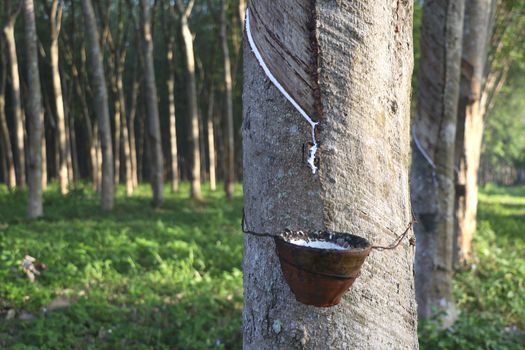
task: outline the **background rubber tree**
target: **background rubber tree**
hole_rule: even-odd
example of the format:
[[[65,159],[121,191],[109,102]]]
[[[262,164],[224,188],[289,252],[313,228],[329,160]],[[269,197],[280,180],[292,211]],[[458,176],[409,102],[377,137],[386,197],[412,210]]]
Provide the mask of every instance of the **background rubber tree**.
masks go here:
[[[147,135],[150,151],[150,178],[153,194],[153,205],[158,208],[163,201],[164,172],[163,159],[159,115],[157,101],[157,92],[155,80],[155,74],[153,58],[153,40],[151,30],[150,7],[147,0],[141,0],[141,20],[142,46],[144,62],[144,85],[143,89],[145,93],[147,128]]]
[[[23,188],[26,184],[26,174],[25,143],[24,139],[25,131],[25,119],[22,110],[19,69],[15,37],[14,33],[16,21],[22,7],[22,0],[20,0],[19,6],[14,7],[11,0],[6,0],[4,4],[4,11],[6,15],[3,25],[3,34],[5,39],[6,49],[8,56],[10,80],[11,84],[11,101],[14,117],[15,151],[16,178],[17,186]]]
[[[186,4],[181,0],[176,0],[175,5],[179,15],[180,27],[184,50],[184,54],[187,84],[189,123],[189,142],[191,158],[191,187],[190,191],[191,197],[197,199],[201,198],[201,159],[200,144],[199,121],[199,114],[197,100],[197,90],[195,72],[195,60],[193,38],[189,25],[189,18],[194,7],[195,1],[191,0]]]
[[[114,169],[110,121],[108,99],[102,55],[100,48],[100,44],[97,23],[92,4],[90,0],[82,0],[82,9],[83,13],[87,44],[87,50],[90,78],[93,92],[94,106],[94,110],[98,120],[98,131],[100,138],[100,143],[102,163],[101,190],[101,205],[103,210],[109,210],[113,209],[114,203]]]
[[[444,321],[445,327],[451,324],[457,316],[452,294],[454,222],[455,199],[454,160],[457,115],[460,79],[461,56],[464,8],[466,2],[459,0],[426,1],[423,6],[423,15],[420,40],[421,54],[419,65],[419,77],[416,114],[413,120],[413,135],[414,139],[410,186],[413,209],[419,224],[415,225],[417,243],[415,269],[416,275],[416,291],[419,318],[429,318],[436,312],[444,310],[446,314]]]
[[[50,58],[52,79],[55,102],[56,128],[59,150],[58,154],[59,164],[58,176],[61,194],[67,194],[69,185],[68,164],[67,165],[68,155],[68,144],[66,135],[67,131],[66,128],[64,104],[59,64],[59,36],[61,31],[62,19],[62,4],[57,0],[52,0],[49,11],[50,33],[51,40],[50,49]]]
[[[35,219],[43,216],[42,187],[42,146],[43,120],[42,101],[37,46],[38,40],[35,21],[35,12],[33,0],[23,0],[23,8],[25,32],[25,45],[27,56],[27,72],[28,86],[26,110],[28,123],[28,146],[29,151],[28,168],[28,183],[29,187],[28,210],[28,218]]]
[[[467,0],[465,10],[465,19],[463,41],[461,86],[458,113],[456,143],[456,167],[458,167],[456,205],[456,237],[455,262],[464,264],[470,261],[472,252],[472,239],[476,229],[477,208],[478,198],[478,173],[480,162],[482,141],[485,121],[487,115],[493,107],[495,99],[507,80],[509,70],[512,64],[522,61],[523,50],[514,43],[525,37],[525,4],[508,0]]]

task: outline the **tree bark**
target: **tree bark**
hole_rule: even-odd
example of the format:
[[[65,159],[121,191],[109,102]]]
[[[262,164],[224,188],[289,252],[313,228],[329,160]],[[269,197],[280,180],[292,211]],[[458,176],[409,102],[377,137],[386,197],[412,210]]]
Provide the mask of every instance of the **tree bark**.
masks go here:
[[[151,31],[150,16],[150,9],[147,0],[141,0],[142,31],[141,29],[142,38],[144,63],[144,83],[145,81],[144,91],[146,103],[147,117],[147,135],[150,148],[150,178],[153,194],[153,205],[157,207],[161,206],[163,199],[164,171],[159,115],[157,101],[157,92],[156,88],[153,55],[153,40]]]
[[[16,179],[17,185],[21,188],[25,187],[26,183],[26,166],[25,153],[24,136],[25,132],[24,119],[22,111],[21,99],[20,82],[18,63],[16,48],[16,43],[14,33],[14,27],[19,11],[16,11],[10,15],[3,29],[6,41],[7,51],[9,59],[10,74],[11,80],[11,94],[12,98],[11,103],[14,116],[15,151]],[[6,11],[12,11],[9,6]]]
[[[481,99],[484,77],[484,73],[487,56],[487,47],[490,34],[491,12],[493,0],[466,0],[465,10],[462,58],[461,85],[457,123],[456,146],[456,164],[458,168],[456,203],[456,219],[457,249],[455,249],[455,262],[466,263],[471,257],[471,248],[472,238],[476,229],[478,179],[477,175],[479,163],[483,130],[483,115],[481,105]]]
[[[114,118],[114,140],[113,138],[114,146],[114,181],[117,186],[120,182],[120,158],[121,152],[120,148],[121,142],[121,137],[122,121],[123,117],[121,102],[118,95],[119,94],[117,86],[118,82],[116,82],[117,76],[118,75],[117,70],[119,68],[113,67],[113,75],[112,80],[114,80],[112,84],[113,86],[113,90]]]
[[[129,130],[127,117],[125,105],[126,105],[123,82],[123,72],[121,68],[118,72],[117,80],[118,96],[122,110],[122,119],[121,130],[122,140],[121,144],[124,156],[125,166],[125,187],[126,195],[129,196],[132,194],[134,189],[132,175],[133,168],[132,167],[131,150],[130,143]]]
[[[252,31],[265,27],[273,35],[266,38],[277,48],[290,51],[291,58],[297,57],[299,51],[311,49],[294,45],[305,39],[312,44],[311,74],[318,78],[322,107],[313,118],[320,119],[319,138],[320,170],[315,176],[302,160],[302,144],[312,133],[309,125],[265,76],[248,45],[244,45],[244,93],[243,147],[245,227],[247,231],[279,234],[287,228],[294,230],[329,230],[337,232],[349,232],[363,236],[375,244],[385,245],[396,237],[394,232],[403,232],[411,219],[409,191],[410,111],[410,87],[413,64],[412,53],[412,2],[397,2],[394,7],[370,0],[357,2],[348,0],[312,2],[281,0],[261,0],[249,4],[252,13],[258,16],[257,27],[251,26]],[[244,244],[244,283],[243,340],[245,349],[418,349],[413,270],[414,249],[405,241],[394,251],[372,252],[363,266],[362,273],[350,290],[344,295],[340,305],[332,308],[316,308],[298,303],[283,278],[272,239],[246,234]],[[318,57],[316,46],[323,55]]]
[[[182,37],[184,45],[184,55],[186,66],[187,87],[189,118],[189,137],[191,160],[191,197],[195,199],[201,198],[201,157],[200,148],[199,125],[199,118],[197,100],[197,93],[195,73],[195,61],[193,43],[193,37],[189,27],[188,21],[193,5],[193,0],[190,1],[186,8],[183,7],[182,0],[175,1],[180,14],[180,25]]]
[[[225,86],[224,97],[224,111],[226,131],[226,137],[227,151],[225,157],[226,162],[225,171],[224,187],[227,198],[231,200],[233,197],[235,170],[234,139],[233,109],[231,65],[228,44],[226,16],[226,0],[221,0],[220,23],[220,30],[221,46],[223,55],[224,71],[224,82]]]
[[[25,34],[27,61],[28,94],[26,111],[28,120],[29,155],[28,174],[29,193],[28,206],[28,216],[31,220],[43,216],[42,189],[42,147],[43,125],[42,101],[38,63],[37,40],[34,7],[33,0],[23,0],[23,7],[25,26]]]
[[[463,28],[464,0],[441,0],[424,2],[421,38],[421,54],[416,116],[413,122],[413,132],[415,137],[411,175],[411,191],[413,208],[418,221],[415,230],[417,238],[417,244],[415,265],[416,293],[418,304],[418,314],[420,319],[432,317],[436,311],[445,311],[443,327],[448,327],[456,320],[457,314],[452,294],[454,219],[455,197],[454,172],[454,158],[457,114],[460,82],[461,42]],[[427,160],[423,152],[432,158]]]
[[[58,0],[53,0],[50,13],[50,34],[51,38],[50,53],[50,59],[52,80],[55,100],[56,116],[56,127],[59,149],[59,164],[58,175],[60,187],[60,191],[63,195],[67,194],[69,185],[69,179],[67,161],[67,143],[64,106],[60,74],[59,69],[59,51],[58,40],[61,28],[62,10],[62,6]]]
[[[214,112],[214,98],[213,83],[210,87],[208,102],[207,125],[207,139],[208,143],[209,163],[209,169],[210,191],[216,191],[216,151],[215,147],[214,126],[213,116]]]
[[[41,143],[42,171],[42,178],[41,176],[42,182],[42,191],[44,191],[47,189],[48,181],[47,157],[46,141],[45,124],[43,117],[42,120],[42,132]]]
[[[70,183],[74,183],[79,177],[79,169],[78,156],[77,141],[76,132],[75,119],[70,117],[68,126],[69,132],[70,144],[69,157],[71,160],[72,167],[67,171],[71,173],[70,178]],[[68,115],[66,112],[66,119]]]
[[[137,148],[135,132],[135,123],[137,112],[137,103],[140,85],[139,82],[138,74],[135,72],[131,93],[130,100],[131,98],[128,119],[130,151],[131,169],[131,177],[133,188],[136,188],[138,185],[138,169]]]
[[[101,196],[101,205],[103,210],[111,210],[114,206],[114,180],[113,157],[109,113],[109,109],[104,69],[103,65],[96,20],[92,5],[91,0],[82,0],[82,8],[84,16],[85,28],[88,45],[88,59],[90,70],[91,82],[93,86],[94,96],[95,112],[98,117],[102,163]]]
[[[171,188],[172,192],[177,192],[179,187],[179,179],[178,156],[177,142],[176,123],[176,116],[175,93],[174,88],[175,80],[175,76],[173,64],[173,41],[168,38],[167,53],[167,58],[169,70],[169,75],[166,83],[167,85],[169,116],[170,142],[171,168],[172,177],[171,180]]]
[[[5,49],[4,40],[0,37],[0,132],[5,161],[5,171],[4,176],[6,185],[9,191],[16,189],[16,175],[13,151],[11,144],[11,138],[9,132],[5,110],[5,92],[7,73],[7,58],[5,54]]]

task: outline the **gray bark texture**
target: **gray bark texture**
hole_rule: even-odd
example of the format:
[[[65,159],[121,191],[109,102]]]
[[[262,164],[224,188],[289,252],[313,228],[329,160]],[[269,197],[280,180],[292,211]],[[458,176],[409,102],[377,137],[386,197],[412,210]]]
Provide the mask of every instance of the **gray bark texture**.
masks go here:
[[[54,92],[56,113],[56,127],[59,149],[59,164],[58,175],[61,194],[67,194],[69,185],[69,178],[67,161],[68,151],[66,133],[65,113],[60,74],[59,69],[59,45],[58,41],[61,28],[62,10],[58,0],[53,0],[50,13],[50,29],[51,37],[50,52],[52,75],[52,80]]]
[[[432,158],[435,168],[434,170],[414,143],[411,176],[411,193],[413,209],[419,224],[414,225],[417,238],[415,271],[416,283],[416,295],[418,303],[418,314],[420,318],[427,318],[433,315],[435,308],[446,311],[445,324],[450,325],[457,316],[452,294],[454,219],[455,198],[454,163],[457,112],[460,82],[461,49],[463,25],[464,1],[458,0],[425,1],[421,37],[421,54],[416,115],[413,121],[413,131],[424,151]]]
[[[144,64],[144,79],[145,83],[144,90],[146,103],[147,117],[147,135],[150,148],[150,178],[153,194],[153,205],[157,207],[161,205],[163,201],[164,171],[159,115],[157,101],[157,95],[153,57],[153,43],[151,31],[150,16],[150,8],[147,0],[141,0],[142,32],[142,37]]]
[[[175,92],[175,77],[171,71],[166,83],[168,92],[169,116],[170,144],[171,166],[171,171],[172,175],[171,180],[171,188],[172,192],[177,192],[179,187],[179,179],[178,156],[177,140],[176,125],[176,115]]]
[[[168,97],[169,123],[170,141],[171,171],[171,188],[172,192],[177,192],[179,188],[179,179],[178,154],[177,140],[176,123],[176,112],[175,89],[175,77],[174,56],[173,52],[174,48],[174,39],[170,32],[164,34],[168,36],[166,40],[166,59],[168,63],[169,76],[166,82]]]
[[[140,87],[138,80],[138,75],[139,74],[135,73],[132,85],[131,100],[129,112],[129,140],[130,144],[131,164],[131,172],[133,188],[136,188],[138,185],[138,170],[137,147],[135,133],[135,123],[137,112],[137,104]]]
[[[11,138],[9,132],[5,110],[5,93],[7,74],[7,58],[4,51],[5,45],[3,38],[0,37],[0,127],[1,145],[4,153],[3,157],[5,162],[4,173],[5,180],[8,190],[12,190],[16,188],[16,175],[13,151],[11,144]]]
[[[456,147],[456,163],[459,171],[457,179],[456,210],[456,225],[457,243],[456,261],[463,263],[467,262],[471,256],[471,245],[473,236],[476,229],[478,178],[479,163],[483,130],[483,109],[481,103],[488,46],[491,30],[491,10],[495,0],[466,0],[463,37],[461,83],[457,122]]]
[[[299,42],[292,35],[308,35],[312,41],[311,53],[320,50],[319,69],[320,102],[324,112],[320,117],[320,171],[314,176],[303,160],[303,143],[309,140],[310,126],[272,84],[266,77],[246,42],[244,46],[243,145],[245,231],[279,234],[286,228],[297,230],[328,230],[353,233],[367,238],[374,244],[386,245],[405,229],[411,218],[409,191],[410,135],[410,83],[413,65],[412,48],[412,2],[402,1],[387,4],[370,0],[357,2],[348,0],[314,2],[307,11],[299,10],[306,2],[259,0],[256,9],[263,8],[270,16],[260,18],[259,24],[278,23],[283,29],[272,38],[285,38],[287,43]],[[319,308],[298,303],[284,280],[273,239],[246,234],[244,244],[244,302],[243,319],[244,349],[418,349],[417,320],[413,273],[414,250],[406,240],[396,250],[371,253],[364,265],[360,276],[337,307]],[[284,8],[288,15],[283,18]]]
[[[18,10],[9,15],[8,19],[3,28],[3,33],[5,37],[9,61],[12,95],[11,101],[14,114],[15,151],[16,177],[17,186],[23,188],[26,184],[26,168],[25,151],[24,136],[25,132],[24,121],[21,102],[20,81],[15,37],[14,34],[14,26],[19,12]],[[6,10],[10,11],[12,9],[9,8]]]
[[[225,86],[224,97],[224,111],[226,131],[226,146],[224,187],[227,198],[231,200],[233,197],[235,173],[234,133],[233,112],[232,81],[231,66],[227,33],[227,24],[226,13],[227,7],[226,0],[221,0],[220,21],[220,33],[221,47],[223,56],[224,72],[224,82]]]
[[[193,37],[189,27],[188,21],[194,4],[194,0],[190,0],[185,8],[181,0],[177,0],[176,3],[180,16],[180,25],[181,33],[184,45],[184,57],[186,65],[186,70],[189,118],[189,137],[191,160],[191,197],[197,199],[201,197],[201,157],[200,146],[199,123],[199,117],[197,99],[197,91],[195,73],[195,61],[193,43]]]
[[[132,163],[130,141],[128,123],[128,117],[127,113],[125,96],[123,80],[123,72],[119,71],[117,78],[118,97],[120,101],[120,104],[122,112],[121,135],[122,135],[121,142],[124,157],[125,165],[125,191],[127,196],[132,195],[134,188],[133,189],[132,170]]]
[[[215,102],[213,84],[211,84],[208,99],[207,124],[207,138],[209,154],[209,170],[210,190],[215,192],[216,188],[216,157],[214,123],[214,100]]]
[[[86,37],[88,44],[87,50],[88,56],[88,63],[90,67],[90,73],[92,88],[94,95],[94,106],[95,112],[98,117],[99,126],[100,144],[102,161],[101,170],[101,205],[103,210],[111,210],[114,206],[114,175],[112,146],[108,99],[103,62],[100,48],[97,24],[91,0],[81,0],[84,18]]]
[[[28,169],[28,182],[29,188],[28,211],[28,218],[35,219],[43,216],[42,189],[42,145],[43,123],[42,101],[38,63],[37,40],[34,7],[33,0],[24,0],[23,7],[25,26],[25,36],[27,59],[27,68],[28,90],[27,104],[26,109],[28,125],[29,150]]]

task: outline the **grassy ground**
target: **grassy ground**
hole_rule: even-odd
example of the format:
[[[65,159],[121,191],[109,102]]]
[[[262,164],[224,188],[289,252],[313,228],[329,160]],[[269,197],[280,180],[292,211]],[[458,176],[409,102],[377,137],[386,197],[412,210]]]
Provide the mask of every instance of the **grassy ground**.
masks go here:
[[[194,202],[187,199],[188,188],[184,186],[179,194],[172,195],[166,190],[166,203],[162,209],[155,210],[150,207],[149,187],[143,185],[130,199],[119,193],[115,211],[107,215],[98,209],[98,200],[89,189],[78,189],[62,199],[53,188],[45,194],[46,218],[33,223],[25,221],[25,194],[0,192],[0,349],[182,349],[241,348],[242,274],[241,270],[242,242],[240,227],[242,200],[239,187],[232,202],[225,201],[221,193],[206,192],[203,202]],[[433,322],[420,325],[420,343],[426,349],[520,349],[525,343],[525,338],[519,330],[525,328],[525,299],[522,292],[525,288],[525,187],[506,189],[488,186],[480,196],[480,224],[475,243],[476,261],[470,270],[461,272],[456,276],[455,293],[462,312],[457,324],[445,331],[439,331]],[[20,262],[26,253],[47,264],[47,269],[32,284],[20,269]]]
[[[489,185],[479,192],[478,228],[474,241],[474,260],[470,267],[456,274],[454,284],[455,297],[461,312],[459,319],[453,327],[444,331],[439,331],[434,322],[420,323],[420,343],[423,349],[492,349],[497,350],[525,348],[525,198],[525,186],[506,188]]]
[[[193,202],[187,199],[188,189],[185,185],[179,194],[172,196],[166,189],[166,202],[161,210],[151,209],[149,188],[143,185],[131,199],[119,194],[114,213],[106,214],[99,210],[98,201],[88,189],[78,189],[63,199],[53,190],[45,194],[45,219],[32,223],[25,221],[25,197],[23,193],[0,193],[0,320],[0,349],[200,349],[237,347],[241,340],[242,276],[241,270],[242,238],[239,230],[242,204],[240,187],[236,189],[234,200],[229,204],[220,193],[206,192],[203,202]],[[25,253],[33,256],[49,267],[31,284],[19,267]],[[15,320],[5,321],[9,310],[16,310]],[[63,308],[43,313],[43,308],[51,309],[58,304],[68,304]],[[31,319],[22,322],[19,317]]]

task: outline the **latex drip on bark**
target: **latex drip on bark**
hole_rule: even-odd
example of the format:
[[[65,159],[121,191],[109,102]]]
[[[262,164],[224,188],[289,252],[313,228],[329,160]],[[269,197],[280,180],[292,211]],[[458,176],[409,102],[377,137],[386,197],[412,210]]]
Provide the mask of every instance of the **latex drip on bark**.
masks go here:
[[[311,169],[313,174],[316,174],[318,168],[316,165],[316,154],[319,147],[316,137],[316,128],[320,122],[315,122],[291,95],[286,90],[272,73],[263,58],[253,38],[251,30],[250,19],[250,11],[248,7],[246,10],[246,34],[251,49],[257,59],[258,62],[267,76],[273,84],[295,108],[308,123],[311,127],[311,135],[312,139],[310,147],[308,151],[308,156],[307,161],[308,165]]]

